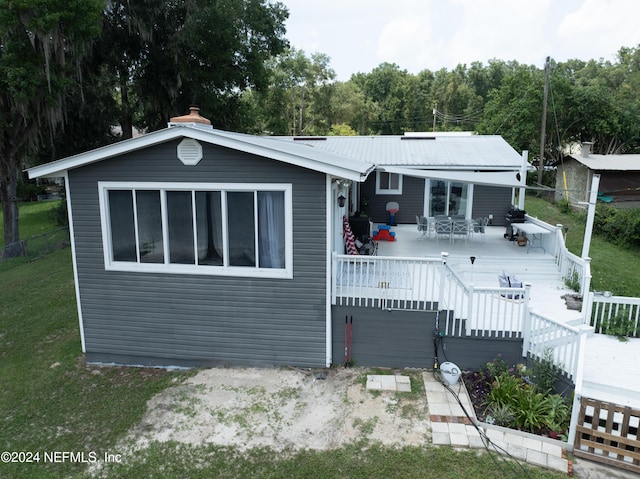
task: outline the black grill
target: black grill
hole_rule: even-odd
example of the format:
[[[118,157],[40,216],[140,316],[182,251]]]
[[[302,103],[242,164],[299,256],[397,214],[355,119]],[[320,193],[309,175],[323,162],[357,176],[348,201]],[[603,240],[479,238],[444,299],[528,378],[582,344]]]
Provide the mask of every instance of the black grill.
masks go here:
[[[504,237],[513,242],[516,238],[513,229],[511,225],[514,223],[524,223],[525,219],[526,211],[517,208],[513,208],[508,211],[505,218],[506,220],[506,231]]]

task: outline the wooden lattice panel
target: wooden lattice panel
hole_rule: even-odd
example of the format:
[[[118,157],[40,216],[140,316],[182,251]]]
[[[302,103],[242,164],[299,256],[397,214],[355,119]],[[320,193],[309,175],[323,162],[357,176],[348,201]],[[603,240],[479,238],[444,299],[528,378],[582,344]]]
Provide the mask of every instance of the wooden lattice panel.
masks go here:
[[[581,457],[640,473],[640,443],[638,432],[640,425],[640,410],[582,397],[574,447],[574,453],[577,457]]]

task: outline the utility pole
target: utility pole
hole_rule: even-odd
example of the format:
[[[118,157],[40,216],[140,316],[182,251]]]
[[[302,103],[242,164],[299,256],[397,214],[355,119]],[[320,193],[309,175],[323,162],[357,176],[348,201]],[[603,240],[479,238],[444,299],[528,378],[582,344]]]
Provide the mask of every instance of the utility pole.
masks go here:
[[[550,62],[550,58],[548,55],[546,58],[544,70],[545,74],[543,102],[543,109],[541,127],[541,133],[540,146],[539,161],[538,182],[541,186],[543,181],[544,159],[545,142],[546,132],[547,103],[548,96],[549,76]]]
[[[437,131],[436,130],[436,120],[437,106],[437,102],[435,102],[433,109],[433,132]]]

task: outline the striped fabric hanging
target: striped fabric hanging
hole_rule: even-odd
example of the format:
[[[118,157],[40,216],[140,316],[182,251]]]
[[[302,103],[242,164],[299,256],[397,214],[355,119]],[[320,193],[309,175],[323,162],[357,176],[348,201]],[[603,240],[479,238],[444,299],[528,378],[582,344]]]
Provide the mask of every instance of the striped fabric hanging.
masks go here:
[[[345,243],[346,249],[348,255],[357,255],[359,254],[355,244],[355,238],[350,227],[350,225],[346,216],[347,215],[343,215],[343,238]]]

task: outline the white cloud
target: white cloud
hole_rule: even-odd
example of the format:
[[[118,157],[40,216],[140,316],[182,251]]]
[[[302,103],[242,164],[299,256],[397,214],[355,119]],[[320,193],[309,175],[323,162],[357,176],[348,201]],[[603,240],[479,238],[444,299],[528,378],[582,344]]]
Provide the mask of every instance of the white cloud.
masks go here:
[[[640,15],[640,3],[636,0],[585,0],[579,8],[564,17],[558,28],[558,38],[562,43],[569,57],[586,60],[590,58],[610,58],[622,47],[637,47],[640,42],[640,36],[638,26],[638,19]],[[588,45],[592,55],[588,58],[584,58],[578,54]]]
[[[636,26],[640,13],[640,2],[636,0],[369,0],[281,0],[290,10],[290,18],[287,24],[287,36],[295,47],[309,53],[318,52],[328,54],[340,80],[347,80],[353,73],[370,71],[383,62],[394,63],[414,74],[424,69],[437,70],[475,61],[486,63],[490,58],[542,66],[547,55],[558,61],[576,58],[585,60],[603,58],[612,60],[621,46],[634,47],[640,45],[640,29]]]
[[[377,44],[376,56],[380,62],[397,63],[402,69],[419,70],[426,61],[426,55],[429,50],[429,45],[432,34],[429,18],[423,16],[404,16],[392,20],[387,23],[382,31]]]

